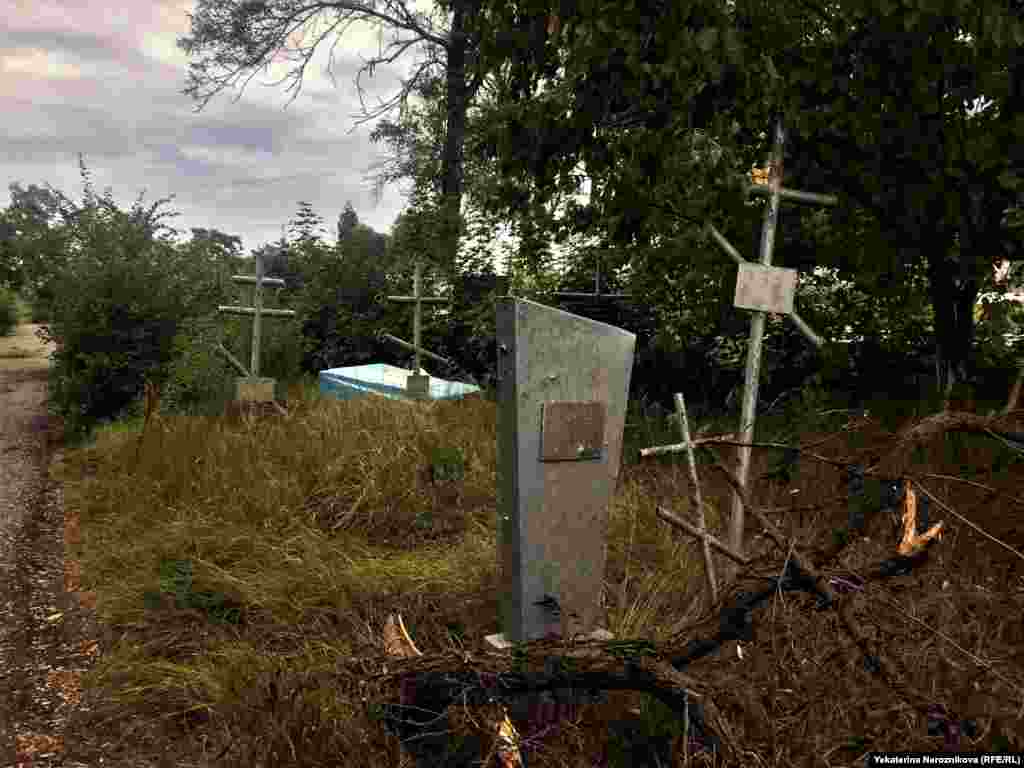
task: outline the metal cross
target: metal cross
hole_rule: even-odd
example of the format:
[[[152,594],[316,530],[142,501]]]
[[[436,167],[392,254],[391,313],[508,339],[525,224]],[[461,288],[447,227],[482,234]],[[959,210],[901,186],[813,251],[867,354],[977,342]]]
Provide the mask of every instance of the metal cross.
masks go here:
[[[601,262],[599,254],[597,258],[595,277],[595,287],[593,293],[577,292],[553,292],[555,296],[572,300],[626,299],[631,298],[630,294],[619,293],[611,294],[606,293],[602,294],[600,287],[600,274]]]
[[[783,152],[785,137],[783,122],[779,119],[776,126],[769,177],[767,186],[756,184],[749,187],[747,193],[768,196],[762,231],[760,266],[771,268],[780,201],[785,200],[831,206],[838,204],[837,197],[782,188]],[[749,444],[753,442],[762,348],[766,311],[754,311],[751,320],[750,338],[745,369],[745,381],[742,408],[740,442]],[[743,501],[738,493],[734,493],[729,542],[737,552],[742,553]],[[709,221],[707,229],[714,239],[742,269],[748,263],[718,230]],[[795,311],[787,312],[802,333],[820,350],[824,342]],[[741,487],[746,488],[750,462],[750,446],[739,448],[738,480]]]
[[[388,296],[388,300],[401,303],[414,303],[414,311],[413,344],[411,344],[381,331],[378,335],[413,350],[414,354],[414,371],[417,375],[421,373],[420,358],[422,354],[438,359],[446,363],[451,361],[421,348],[421,304],[441,304],[448,303],[449,299],[442,297],[423,297],[420,292],[421,280],[421,264],[418,260],[415,264],[412,296]]]
[[[262,254],[258,252],[254,254],[256,270],[256,276],[240,275],[232,276],[232,281],[239,284],[254,285],[253,307],[227,306],[218,306],[218,311],[224,314],[253,316],[251,359],[250,371],[244,371],[244,375],[258,378],[260,363],[261,324],[262,317],[294,317],[296,313],[290,310],[263,308],[262,286],[285,287],[284,279],[263,276],[263,267]]]

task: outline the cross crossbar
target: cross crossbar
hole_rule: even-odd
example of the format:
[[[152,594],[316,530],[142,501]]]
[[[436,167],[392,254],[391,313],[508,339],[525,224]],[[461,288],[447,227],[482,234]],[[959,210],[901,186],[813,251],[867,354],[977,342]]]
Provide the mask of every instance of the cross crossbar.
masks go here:
[[[676,517],[662,507],[657,507],[656,512],[659,517],[698,538],[701,542],[707,582],[712,605],[718,602],[718,584],[711,552],[712,546],[740,563],[745,564],[743,556],[728,548],[709,533],[706,528],[702,499],[693,447],[703,441],[691,439],[684,398],[681,392],[674,395],[677,421],[683,442],[679,444],[641,449],[641,457],[685,450],[687,454],[690,479],[690,505],[694,509],[697,519],[697,525],[692,525]]]
[[[382,334],[382,337],[411,349],[414,353],[414,374],[419,375],[421,372],[420,357],[422,353],[447,361],[422,348],[421,343],[422,304],[442,304],[449,303],[450,299],[442,297],[425,297],[420,292],[422,269],[421,263],[417,261],[414,268],[413,291],[413,296],[387,296],[388,300],[399,303],[414,303],[414,318],[413,343],[410,344],[388,334]]]
[[[790,189],[785,187],[780,187],[779,192],[780,199],[788,201],[833,207],[838,205],[838,197],[834,195],[822,194]],[[769,186],[762,184],[750,184],[747,188],[747,194],[765,197],[771,197],[771,190]]]
[[[283,279],[270,277],[263,277],[260,283],[256,277],[251,275],[236,275],[231,277],[231,281],[241,284],[260,284],[264,286],[281,287],[285,287],[285,282]]]
[[[581,292],[555,291],[552,295],[562,298],[586,300],[617,299],[625,299],[632,298],[631,294],[619,293],[610,294],[608,293],[601,293],[600,286],[600,258],[598,258],[596,266],[595,279],[595,289],[593,293]]]
[[[563,292],[555,292],[553,295],[564,298],[579,299],[619,299],[632,298],[631,294],[614,293],[616,294],[599,293]]]
[[[270,308],[262,308],[258,309],[250,307],[226,306],[219,306],[218,310],[224,314],[228,314],[244,316],[254,316],[258,313],[261,317],[295,317],[295,312],[291,310],[286,310]]]
[[[286,284],[282,278],[264,277],[262,254],[258,252],[254,254],[256,271],[256,276],[244,275],[231,276],[234,283],[254,285],[253,307],[231,306],[218,306],[218,311],[223,314],[253,316],[251,360],[249,375],[255,378],[259,377],[262,317],[293,317],[297,314],[292,310],[263,308],[262,288],[266,285],[282,287]],[[233,358],[232,363],[241,368]]]

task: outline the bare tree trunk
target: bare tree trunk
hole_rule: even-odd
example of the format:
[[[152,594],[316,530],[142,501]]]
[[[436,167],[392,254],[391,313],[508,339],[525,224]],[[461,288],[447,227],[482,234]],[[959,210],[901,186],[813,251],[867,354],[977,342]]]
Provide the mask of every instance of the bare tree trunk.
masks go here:
[[[1003,414],[1007,414],[1015,410],[1019,407],[1019,403],[1022,386],[1024,386],[1024,362],[1023,360],[1018,370],[1018,374],[1010,392],[1007,404]]]
[[[451,31],[447,53],[446,82],[447,122],[442,161],[443,170],[442,189],[443,204],[442,259],[445,266],[454,266],[461,229],[460,222],[463,187],[463,148],[465,137],[469,88],[466,81],[466,57],[469,40],[465,27],[467,11],[473,0],[456,0],[452,5],[453,13]]]
[[[968,384],[970,379],[974,322],[973,308],[977,297],[978,284],[972,275],[965,279],[960,275],[956,265],[943,254],[929,256],[928,272],[935,322],[935,336],[938,380],[937,386],[947,407],[955,387]]]

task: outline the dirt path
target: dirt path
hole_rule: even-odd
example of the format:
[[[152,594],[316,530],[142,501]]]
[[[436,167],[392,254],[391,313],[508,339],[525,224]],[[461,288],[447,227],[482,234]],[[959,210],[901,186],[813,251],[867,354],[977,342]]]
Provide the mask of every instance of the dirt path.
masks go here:
[[[89,612],[66,589],[64,548],[65,524],[59,485],[49,478],[50,461],[58,457],[46,405],[49,348],[36,337],[36,325],[21,325],[14,336],[0,337],[0,767],[20,768],[61,765],[70,768],[86,765],[65,760],[64,723],[78,700],[78,677],[95,652],[96,644],[88,639]]]

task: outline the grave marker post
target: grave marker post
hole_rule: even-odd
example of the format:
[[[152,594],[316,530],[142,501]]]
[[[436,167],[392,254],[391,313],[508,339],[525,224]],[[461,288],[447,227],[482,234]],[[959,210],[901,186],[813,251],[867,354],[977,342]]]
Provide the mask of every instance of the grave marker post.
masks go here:
[[[230,306],[218,306],[218,311],[222,314],[249,316],[253,318],[251,359],[250,367],[247,371],[226,349],[222,350],[230,362],[244,375],[236,380],[236,398],[241,401],[266,402],[274,401],[274,379],[259,377],[260,359],[261,329],[263,317],[294,317],[296,313],[291,310],[273,309],[263,308],[262,286],[284,287],[285,282],[282,278],[264,277],[262,255],[258,251],[254,254],[256,275],[236,275],[231,278],[234,283],[254,286],[252,307]]]
[[[442,297],[423,297],[420,290],[422,269],[421,263],[418,259],[414,265],[413,296],[391,296],[387,297],[389,301],[401,303],[410,303],[414,304],[413,327],[413,342],[410,344],[398,338],[382,332],[377,335],[414,351],[414,371],[407,379],[407,391],[410,396],[420,399],[426,399],[429,395],[430,376],[422,373],[420,362],[421,354],[446,362],[450,362],[446,358],[436,355],[421,347],[421,324],[422,304],[441,304],[448,303],[449,299]]]
[[[496,322],[498,349],[498,544],[502,578],[502,634],[488,636],[488,643],[500,648],[553,635],[569,639],[598,632],[605,562],[608,511],[621,459],[622,439],[636,336],[621,329],[527,300],[505,296],[497,301]]]

